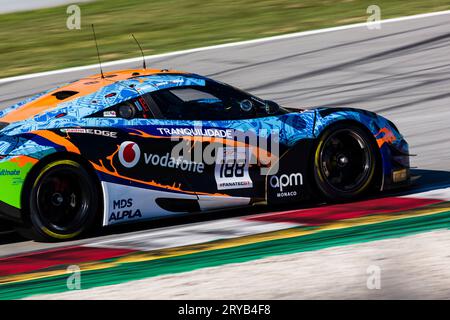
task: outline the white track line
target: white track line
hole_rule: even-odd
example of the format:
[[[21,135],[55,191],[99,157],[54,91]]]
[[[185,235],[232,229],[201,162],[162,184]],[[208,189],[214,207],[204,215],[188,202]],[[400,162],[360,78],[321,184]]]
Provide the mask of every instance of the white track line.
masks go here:
[[[148,56],[144,57],[149,60],[153,59],[162,58],[210,50],[226,48],[274,41],[307,36],[317,34],[344,30],[362,27],[367,27],[370,23],[364,22],[365,23],[360,23],[341,26],[314,30],[293,33],[270,37],[256,39],[252,40],[229,43],[218,45],[196,48]],[[12,82],[31,79],[41,77],[88,70],[98,68],[98,64],[92,64],[94,65],[89,65],[37,73],[0,79],[0,84],[4,84]],[[418,19],[450,14],[450,10],[442,11],[395,18],[382,20],[379,22],[383,24]],[[135,63],[143,60],[141,56],[137,58],[133,58],[102,63],[102,67],[110,67],[130,63]]]
[[[408,195],[401,197],[412,198],[418,198],[435,199],[439,199],[445,201],[450,201],[450,187],[445,187],[447,188],[436,189],[417,193]]]
[[[222,239],[231,239],[254,235],[269,232],[283,230],[299,226],[299,223],[279,222],[281,223],[271,223],[256,221],[249,221],[238,218],[221,219],[192,225],[179,226],[175,228],[157,230],[151,230],[136,234],[121,236],[111,239],[95,241],[91,243],[82,244],[86,247],[128,248],[143,251],[148,251],[204,243]]]

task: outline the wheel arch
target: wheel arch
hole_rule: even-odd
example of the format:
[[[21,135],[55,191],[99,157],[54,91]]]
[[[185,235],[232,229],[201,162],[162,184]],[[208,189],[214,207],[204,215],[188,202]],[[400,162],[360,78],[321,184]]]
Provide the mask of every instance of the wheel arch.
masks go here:
[[[103,213],[103,188],[99,178],[94,168],[89,161],[80,155],[72,152],[65,151],[61,151],[46,156],[41,159],[32,167],[30,171],[25,178],[21,194],[21,205],[22,219],[25,224],[29,222],[28,217],[30,213],[28,207],[28,201],[32,186],[36,177],[38,177],[39,172],[47,165],[55,161],[62,160],[71,160],[76,162],[83,166],[93,178],[96,184],[98,192],[99,206],[99,212]]]
[[[355,119],[337,119],[329,123],[321,128],[320,132],[315,138],[314,148],[314,152],[311,152],[312,159],[310,161],[311,166],[315,166],[316,156],[316,150],[320,143],[321,139],[324,135],[335,127],[343,125],[349,125],[357,127],[365,132],[370,138],[370,142],[374,145],[376,150],[379,150],[376,154],[376,159],[375,176],[376,178],[374,186],[378,191],[381,190],[383,182],[384,176],[384,162],[382,150],[379,148],[376,137],[376,132],[373,132],[368,126],[361,122]],[[310,168],[313,169],[313,167]]]

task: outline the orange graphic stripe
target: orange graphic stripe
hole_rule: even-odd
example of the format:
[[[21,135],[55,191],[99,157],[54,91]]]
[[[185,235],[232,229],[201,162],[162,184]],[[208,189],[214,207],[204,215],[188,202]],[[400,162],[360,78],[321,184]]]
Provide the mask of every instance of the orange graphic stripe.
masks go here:
[[[90,161],[93,166],[95,170],[115,177],[146,185],[180,192],[188,194],[197,195],[208,195],[212,196],[231,197],[227,194],[213,193],[198,192],[183,190],[181,188],[181,183],[177,187],[175,183],[172,185],[165,185],[158,183],[153,180],[149,181],[146,181],[124,176],[120,174],[116,171],[111,171],[106,168],[100,159],[100,164]]]
[[[78,154],[80,154],[80,150],[72,143],[65,138],[60,136],[57,134],[51,131],[47,130],[44,130],[40,131],[32,132],[32,134],[36,134],[34,135],[40,136],[58,145],[64,146],[68,152],[72,152]]]
[[[11,162],[13,162],[17,163],[19,167],[23,167],[27,165],[27,164],[31,164],[33,165],[37,163],[38,161],[39,160],[28,156],[22,155],[21,155],[11,159]]]
[[[59,88],[53,91],[10,112],[0,119],[1,121],[10,123],[25,120],[35,116],[43,112],[53,109],[63,102],[67,102],[87,95],[93,93],[106,86],[116,82],[129,79],[136,75],[143,76],[149,76],[162,72],[158,69],[138,69],[134,70],[127,70],[110,72],[104,73],[105,79],[100,75],[96,75],[82,79]],[[71,91],[77,93],[72,96],[62,101],[56,98],[54,94],[61,91]],[[182,74],[182,72],[171,70],[170,73]]]
[[[387,143],[391,143],[396,140],[396,138],[392,131],[387,128],[383,128],[375,135],[378,136],[382,134],[384,135],[380,138],[377,138],[377,143],[380,148],[381,148],[383,144]]]

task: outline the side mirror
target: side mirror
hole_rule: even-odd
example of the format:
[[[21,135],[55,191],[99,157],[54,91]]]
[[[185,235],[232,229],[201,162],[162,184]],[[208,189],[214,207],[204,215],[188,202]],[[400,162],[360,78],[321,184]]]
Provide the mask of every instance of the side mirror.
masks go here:
[[[254,108],[253,104],[250,100],[246,99],[247,100],[244,100],[240,102],[240,106],[241,110],[245,111],[246,112],[250,112]]]
[[[280,109],[280,107],[276,102],[268,100],[265,101],[265,105],[266,113],[269,114],[273,114],[277,113]]]
[[[137,112],[136,107],[131,103],[123,103],[118,106],[118,112],[120,117],[125,119],[130,120],[134,118]]]

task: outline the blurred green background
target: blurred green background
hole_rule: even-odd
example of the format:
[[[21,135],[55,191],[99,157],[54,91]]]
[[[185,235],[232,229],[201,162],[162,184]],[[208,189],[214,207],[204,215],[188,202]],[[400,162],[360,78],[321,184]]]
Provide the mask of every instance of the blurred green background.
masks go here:
[[[80,3],[82,30],[68,30],[66,26],[67,17],[66,6],[27,12],[0,15],[0,56],[1,78],[22,74],[97,63],[96,52],[93,44],[90,24],[95,23],[103,60],[108,61],[139,56],[137,49],[129,34],[134,33],[143,45],[146,55],[270,36],[293,32],[367,21],[366,9],[369,5],[375,4],[381,7],[382,19],[400,16],[450,9],[450,1],[440,0],[419,1],[389,0],[366,1],[346,0],[323,1],[311,0],[136,0],[102,0],[89,3]]]

